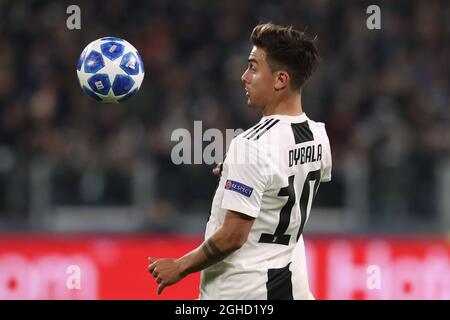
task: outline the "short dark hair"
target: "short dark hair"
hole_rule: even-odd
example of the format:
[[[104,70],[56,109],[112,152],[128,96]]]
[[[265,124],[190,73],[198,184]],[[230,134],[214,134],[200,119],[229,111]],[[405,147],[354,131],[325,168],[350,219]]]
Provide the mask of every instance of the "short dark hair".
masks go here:
[[[250,39],[253,45],[266,50],[268,63],[273,73],[274,72],[281,69],[285,69],[291,77],[291,88],[298,91],[310,77],[317,67],[319,58],[318,50],[316,46],[317,37],[310,38],[303,32],[296,30],[291,26],[286,27],[269,23],[257,25],[253,30]]]

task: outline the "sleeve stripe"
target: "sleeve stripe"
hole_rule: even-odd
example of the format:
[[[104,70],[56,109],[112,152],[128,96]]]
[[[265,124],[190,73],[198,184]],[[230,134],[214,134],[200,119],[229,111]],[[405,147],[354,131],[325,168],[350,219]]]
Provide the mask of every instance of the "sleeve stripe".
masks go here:
[[[267,119],[263,122],[258,124],[250,129],[248,133],[245,136],[244,134],[244,138],[248,136],[252,133],[262,125],[268,122],[271,119]]]
[[[262,132],[257,135],[254,139],[255,140],[257,140],[268,131],[281,120],[278,119],[269,126]]]
[[[264,124],[264,125],[259,128],[255,131],[248,137],[246,138],[250,140],[252,138],[262,129],[263,129],[273,122],[274,121],[277,119],[271,119],[265,123]]]

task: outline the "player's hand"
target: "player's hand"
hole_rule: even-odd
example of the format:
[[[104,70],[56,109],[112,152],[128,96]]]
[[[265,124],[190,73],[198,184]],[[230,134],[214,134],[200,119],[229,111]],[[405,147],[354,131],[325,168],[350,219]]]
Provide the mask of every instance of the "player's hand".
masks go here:
[[[220,176],[223,168],[223,164],[221,163],[220,163],[212,170],[213,174],[213,175],[218,176]]]
[[[168,258],[164,258],[158,259],[149,257],[148,259],[150,263],[147,269],[150,274],[155,278],[158,285],[158,295],[161,294],[165,287],[172,285],[180,281],[183,277],[181,274],[179,264],[176,259]]]

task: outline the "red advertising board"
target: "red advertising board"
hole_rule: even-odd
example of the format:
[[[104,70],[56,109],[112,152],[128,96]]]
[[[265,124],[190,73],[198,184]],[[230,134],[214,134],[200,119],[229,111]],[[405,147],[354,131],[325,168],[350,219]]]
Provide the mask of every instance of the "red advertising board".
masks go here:
[[[154,280],[147,272],[147,257],[178,257],[201,244],[201,237],[153,236],[91,236],[5,235],[0,237],[0,300],[7,299],[196,299],[198,295],[199,274],[191,275],[176,285],[166,288],[161,296],[157,295]],[[446,238],[407,238],[401,239],[389,237],[321,237],[315,236],[306,238],[308,266],[311,291],[317,299],[450,299],[450,245]]]

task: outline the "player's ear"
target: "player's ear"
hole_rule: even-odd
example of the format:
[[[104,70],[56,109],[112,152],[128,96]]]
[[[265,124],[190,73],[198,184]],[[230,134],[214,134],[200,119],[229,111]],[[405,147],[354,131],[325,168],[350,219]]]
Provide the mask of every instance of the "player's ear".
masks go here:
[[[275,82],[274,89],[277,91],[281,90],[288,86],[289,84],[290,78],[289,74],[285,71],[284,70],[280,70],[275,72]]]

